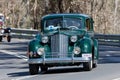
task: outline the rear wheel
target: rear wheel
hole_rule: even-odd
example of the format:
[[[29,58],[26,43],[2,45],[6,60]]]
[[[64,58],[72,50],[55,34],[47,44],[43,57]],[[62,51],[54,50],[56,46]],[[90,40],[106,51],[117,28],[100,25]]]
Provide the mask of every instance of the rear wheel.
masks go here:
[[[37,64],[29,64],[29,71],[31,75],[33,75],[38,74],[39,70],[39,65]]]
[[[85,71],[91,71],[93,67],[93,61],[91,60],[92,61],[83,63],[83,67]]]

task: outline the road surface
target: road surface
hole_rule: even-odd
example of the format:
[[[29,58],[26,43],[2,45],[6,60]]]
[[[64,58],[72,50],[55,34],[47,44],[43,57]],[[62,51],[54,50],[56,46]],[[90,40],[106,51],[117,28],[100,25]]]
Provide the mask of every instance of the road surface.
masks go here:
[[[0,80],[120,80],[120,47],[110,46],[99,45],[99,50],[100,56],[98,64],[98,67],[94,69],[91,71],[85,71],[80,67],[57,67],[51,68],[44,74],[40,73],[37,75],[29,75],[27,60],[26,54],[27,46],[28,43],[30,41],[28,40],[12,39],[13,40],[9,43],[6,41],[0,42]]]

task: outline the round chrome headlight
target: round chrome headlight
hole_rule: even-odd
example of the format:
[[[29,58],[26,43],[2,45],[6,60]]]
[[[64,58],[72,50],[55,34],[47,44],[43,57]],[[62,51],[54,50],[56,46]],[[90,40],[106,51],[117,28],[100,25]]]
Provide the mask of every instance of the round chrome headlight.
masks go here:
[[[76,42],[77,40],[77,36],[71,36],[70,38],[71,42]]]
[[[48,41],[48,37],[47,36],[43,36],[42,39],[42,43],[47,43]]]
[[[44,48],[39,48],[37,51],[38,56],[39,55],[43,55],[44,53]]]
[[[82,50],[78,47],[75,47],[73,52],[75,53],[73,54],[77,54],[76,55],[80,53],[81,51]]]

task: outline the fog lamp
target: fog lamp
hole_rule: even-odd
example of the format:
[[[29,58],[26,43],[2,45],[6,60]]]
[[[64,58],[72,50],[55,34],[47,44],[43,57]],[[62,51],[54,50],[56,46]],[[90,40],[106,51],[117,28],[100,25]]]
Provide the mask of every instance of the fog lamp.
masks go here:
[[[78,47],[75,47],[73,53],[74,51],[74,54],[78,55],[81,51],[82,50]]]
[[[39,48],[37,51],[38,55],[43,55],[44,53],[44,48]]]

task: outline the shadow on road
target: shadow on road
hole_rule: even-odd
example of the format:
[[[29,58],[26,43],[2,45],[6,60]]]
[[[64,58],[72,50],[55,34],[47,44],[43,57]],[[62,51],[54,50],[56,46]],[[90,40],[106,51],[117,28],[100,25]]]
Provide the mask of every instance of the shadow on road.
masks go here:
[[[23,76],[28,76],[29,74],[29,72],[25,71],[27,72],[20,72],[10,73],[6,74],[10,77],[17,77],[20,76],[18,77]]]
[[[86,72],[82,69],[84,68],[76,67],[74,68],[58,68],[50,69],[46,72],[42,73],[44,72],[39,72],[40,75],[49,74],[56,74],[67,73],[71,73],[82,72]],[[10,77],[15,77],[26,76],[30,75],[29,72],[30,71],[23,72],[25,71],[21,72],[17,72],[11,73],[6,74]]]
[[[82,67],[77,67],[67,68],[63,67],[65,68],[60,68],[50,69],[46,72],[44,73],[40,72],[40,74],[55,74],[58,73],[56,74],[65,73],[72,73],[76,72],[74,73],[79,72],[85,72]]]

